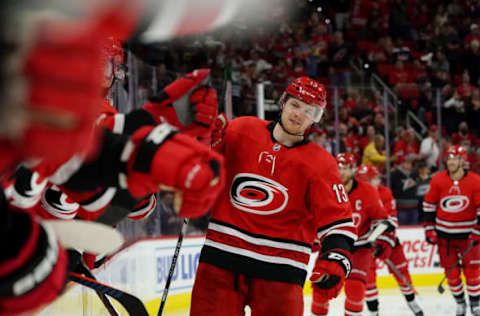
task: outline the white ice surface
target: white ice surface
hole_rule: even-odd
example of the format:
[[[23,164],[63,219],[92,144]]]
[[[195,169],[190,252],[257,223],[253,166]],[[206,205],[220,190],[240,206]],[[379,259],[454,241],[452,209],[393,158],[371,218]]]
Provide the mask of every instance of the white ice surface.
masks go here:
[[[423,309],[425,316],[455,316],[455,301],[447,289],[443,295],[439,294],[435,287],[420,287],[416,289],[420,294],[417,296],[418,302]],[[408,307],[403,297],[400,293],[398,289],[381,289],[379,297],[380,305],[380,316],[408,316],[413,314]],[[331,302],[330,310],[328,315],[335,316],[344,316],[344,296],[343,294]],[[311,295],[305,296],[305,309],[304,316],[310,316]],[[189,316],[188,310],[165,313],[165,316]],[[363,315],[368,316],[369,314],[365,307]],[[471,315],[468,307],[467,316]],[[251,315],[247,310],[246,316]]]

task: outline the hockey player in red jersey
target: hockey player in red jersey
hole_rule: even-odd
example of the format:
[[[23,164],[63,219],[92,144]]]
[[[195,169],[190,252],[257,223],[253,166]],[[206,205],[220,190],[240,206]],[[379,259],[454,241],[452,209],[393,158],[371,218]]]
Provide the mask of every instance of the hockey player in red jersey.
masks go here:
[[[480,240],[480,176],[462,168],[467,158],[466,150],[459,145],[448,147],[446,161],[447,169],[434,175],[430,184],[430,188],[425,196],[423,204],[425,236],[427,242],[438,245],[441,266],[447,271],[455,266],[459,255],[463,253],[470,244]],[[460,276],[463,271],[470,303],[471,313],[476,316],[480,316],[480,246],[476,245],[468,252],[462,260],[461,265],[456,266],[448,276],[447,281],[457,304],[456,316],[466,315],[466,303],[463,284]]]
[[[350,269],[350,251],[356,235],[350,206],[333,157],[321,147],[308,141],[304,135],[307,129],[320,120],[326,105],[326,92],[323,85],[307,77],[301,77],[289,84],[280,101],[282,111],[277,121],[269,122],[252,117],[240,117],[229,122],[220,119],[212,136],[212,143],[215,149],[225,155],[227,175],[227,185],[213,209],[193,288],[190,315],[197,316],[244,315],[244,306],[249,305],[253,315],[303,316],[303,297],[302,290],[307,274],[307,267],[314,239],[318,238],[323,246],[320,258],[316,263],[312,280],[327,299],[337,296]]]
[[[352,153],[339,153],[336,158],[342,180],[345,186],[338,193],[344,195],[347,200],[347,193],[352,207],[354,223],[358,232],[358,240],[354,243],[354,247],[352,253],[352,271],[345,282],[345,292],[346,296],[345,307],[345,316],[361,315],[364,303],[366,287],[366,277],[372,261],[373,249],[368,238],[378,223],[385,222],[388,226],[388,231],[392,231],[394,227],[393,223],[388,220],[388,215],[381,201],[377,190],[371,185],[361,180],[357,180],[354,176],[356,166],[356,162]],[[322,295],[318,287],[313,286],[312,315],[328,315],[328,299]],[[375,241],[379,258],[387,257],[391,251],[391,245],[379,238]]]
[[[387,265],[390,272],[396,279],[400,289],[406,300],[409,307],[416,316],[422,316],[423,312],[415,299],[415,292],[408,269],[408,262],[405,257],[402,247],[399,240],[394,231],[389,234],[379,236],[378,239],[389,243],[392,248],[391,254],[384,260],[389,260],[398,270],[400,274],[392,270],[389,264]],[[397,227],[398,225],[396,206],[395,200],[390,189],[380,184],[380,180],[378,171],[373,165],[360,165],[356,172],[356,178],[369,183],[376,187],[378,191],[383,204],[392,223]],[[366,298],[367,307],[371,315],[378,315],[378,292],[376,284],[376,268],[375,257],[373,257],[369,272],[367,277]]]

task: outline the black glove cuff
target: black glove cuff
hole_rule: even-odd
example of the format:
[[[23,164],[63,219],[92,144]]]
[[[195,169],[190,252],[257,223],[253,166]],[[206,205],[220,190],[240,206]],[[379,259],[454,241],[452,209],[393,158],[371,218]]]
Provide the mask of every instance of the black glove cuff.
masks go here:
[[[351,271],[352,264],[348,256],[342,250],[338,249],[338,251],[330,251],[323,254],[322,255],[320,259],[323,260],[331,261],[336,262],[341,265],[345,273],[345,277],[347,277]]]

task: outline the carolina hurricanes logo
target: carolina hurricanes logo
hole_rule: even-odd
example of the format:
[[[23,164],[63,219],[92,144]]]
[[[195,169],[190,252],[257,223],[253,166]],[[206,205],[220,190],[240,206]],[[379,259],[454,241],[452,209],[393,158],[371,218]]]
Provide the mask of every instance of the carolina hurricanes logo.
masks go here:
[[[442,199],[440,202],[442,209],[446,212],[453,213],[457,213],[462,211],[466,209],[469,205],[469,201],[468,197],[460,195],[451,195],[453,196],[448,196]]]
[[[247,173],[240,173],[235,176],[232,182],[230,193],[230,200],[234,207],[243,211],[261,215],[271,215],[282,211],[286,206],[288,202],[288,189],[282,185],[272,180],[255,174]]]

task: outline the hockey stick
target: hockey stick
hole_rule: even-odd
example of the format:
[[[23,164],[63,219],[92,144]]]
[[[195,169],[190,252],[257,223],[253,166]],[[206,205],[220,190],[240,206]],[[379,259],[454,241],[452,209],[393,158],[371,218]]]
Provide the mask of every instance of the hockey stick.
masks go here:
[[[95,290],[96,293],[99,298],[100,299],[111,316],[119,316],[118,312],[117,312],[112,304],[105,294],[99,291]],[[78,268],[79,268],[78,272],[79,272],[87,277],[92,279],[96,281],[95,277],[87,267],[80,263]]]
[[[188,219],[184,219],[183,222],[179,235],[176,246],[173,258],[170,267],[169,272],[163,293],[159,309],[157,315],[160,316],[162,315],[165,305],[169,289],[173,276],[177,260],[179,256],[180,251],[184,236],[185,236],[188,224]]]
[[[141,300],[134,296],[125,292],[99,282],[93,279],[74,272],[70,272],[69,275],[70,280],[90,288],[96,291],[104,294],[109,296],[113,298],[121,304],[127,311],[129,315],[136,316],[148,316],[146,309]]]
[[[461,261],[464,257],[471,249],[477,245],[478,245],[479,241],[478,240],[474,242],[471,242],[469,245],[461,255],[458,259],[454,266],[451,267],[447,272],[443,278],[440,282],[437,289],[440,294],[443,294],[445,290],[442,284],[448,277],[454,269],[458,266],[459,266]]]
[[[416,292],[412,284],[405,275],[403,275],[399,269],[393,264],[390,259],[386,259],[385,262],[396,275],[412,290],[415,292]]]
[[[385,223],[382,222],[378,224],[373,231],[372,231],[367,239],[368,242],[371,243],[375,242],[376,239],[383,233],[388,229],[389,225]]]

